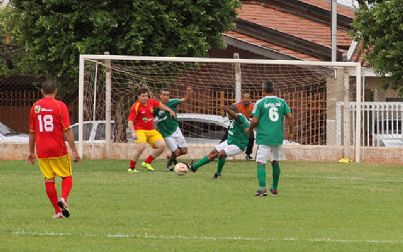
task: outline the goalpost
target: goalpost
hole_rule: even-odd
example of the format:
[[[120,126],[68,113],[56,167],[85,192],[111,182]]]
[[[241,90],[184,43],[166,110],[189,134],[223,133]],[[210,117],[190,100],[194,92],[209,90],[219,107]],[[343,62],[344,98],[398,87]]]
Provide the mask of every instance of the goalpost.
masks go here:
[[[112,142],[127,142],[127,115],[131,106],[135,99],[136,91],[141,87],[147,87],[157,99],[160,88],[168,88],[172,98],[182,98],[188,86],[192,87],[194,94],[191,102],[178,107],[178,117],[185,136],[196,141],[208,141],[205,139],[219,139],[225,124],[221,107],[240,101],[242,92],[249,93],[253,102],[261,98],[262,83],[268,79],[274,82],[276,95],[286,100],[292,109],[295,120],[295,143],[302,145],[344,145],[344,156],[353,158],[356,162],[360,162],[361,130],[361,110],[357,109],[352,116],[348,102],[356,102],[357,108],[361,108],[362,92],[360,63],[348,62],[332,62],[281,60],[246,59],[232,58],[151,57],[141,56],[101,55],[80,55],[79,76],[79,140],[78,147],[80,156],[84,155],[84,123],[99,121],[105,122],[105,127],[101,133],[107,154],[113,147]],[[342,114],[336,110],[336,104],[344,102],[344,110]],[[92,147],[96,141],[91,141]]]

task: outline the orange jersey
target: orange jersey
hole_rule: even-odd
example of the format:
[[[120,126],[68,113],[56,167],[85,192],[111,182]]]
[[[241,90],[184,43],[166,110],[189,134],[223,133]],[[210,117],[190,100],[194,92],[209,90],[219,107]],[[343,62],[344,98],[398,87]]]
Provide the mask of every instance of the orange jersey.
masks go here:
[[[133,121],[135,130],[153,130],[154,128],[154,117],[153,113],[154,109],[155,108],[160,106],[160,102],[151,98],[150,97],[145,105],[137,101],[133,104],[130,110],[128,121]]]
[[[240,103],[236,103],[235,105],[238,111],[239,112],[243,114],[248,120],[251,116],[252,110],[253,112],[254,104],[252,103],[248,103],[250,104],[245,106],[242,102],[238,102]]]
[[[53,98],[44,98],[39,100],[31,107],[29,121],[29,131],[35,133],[36,149],[38,158],[48,158],[61,157],[67,154],[67,149],[64,138],[64,131],[70,127],[70,119],[66,104]]]

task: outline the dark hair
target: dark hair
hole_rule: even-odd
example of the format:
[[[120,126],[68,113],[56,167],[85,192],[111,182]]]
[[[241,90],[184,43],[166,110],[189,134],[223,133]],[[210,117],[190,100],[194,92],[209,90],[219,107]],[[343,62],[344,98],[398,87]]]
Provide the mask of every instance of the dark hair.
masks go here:
[[[53,81],[49,80],[47,80],[42,83],[41,88],[44,94],[53,94],[56,90],[57,89],[56,85]]]
[[[264,82],[262,88],[263,86],[263,91],[266,93],[273,93],[274,91],[274,86],[273,81],[272,83],[269,79],[268,81]]]
[[[229,106],[228,109],[233,111],[234,113],[238,113],[239,112],[236,106],[236,105],[233,104]]]
[[[138,96],[141,96],[139,95],[147,93],[148,95],[149,91],[147,88],[139,88],[138,92]]]
[[[160,93],[165,92],[170,92],[169,89],[165,88],[161,88],[160,91]]]

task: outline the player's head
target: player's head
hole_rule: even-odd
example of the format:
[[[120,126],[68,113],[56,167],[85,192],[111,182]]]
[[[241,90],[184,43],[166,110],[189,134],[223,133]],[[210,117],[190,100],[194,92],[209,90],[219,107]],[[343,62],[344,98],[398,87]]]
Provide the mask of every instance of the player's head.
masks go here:
[[[55,83],[53,81],[47,80],[43,82],[41,86],[41,93],[45,96],[56,96],[57,92],[57,88]]]
[[[160,91],[159,97],[160,95],[160,99],[163,103],[167,103],[169,101],[170,97],[170,91],[168,89],[162,88]]]
[[[146,104],[149,97],[149,93],[148,89],[144,88],[140,88],[138,91],[138,99],[142,104]]]
[[[236,114],[239,112],[237,108],[234,104],[231,105],[227,108],[232,111]],[[232,116],[232,114],[228,114],[229,119],[233,120],[237,117]]]
[[[250,93],[248,92],[244,92],[242,95],[242,103],[245,105],[249,105],[250,103]]]
[[[263,89],[263,93],[266,94],[273,94],[274,92],[274,86],[273,82],[272,82],[269,80],[264,82],[262,87]]]

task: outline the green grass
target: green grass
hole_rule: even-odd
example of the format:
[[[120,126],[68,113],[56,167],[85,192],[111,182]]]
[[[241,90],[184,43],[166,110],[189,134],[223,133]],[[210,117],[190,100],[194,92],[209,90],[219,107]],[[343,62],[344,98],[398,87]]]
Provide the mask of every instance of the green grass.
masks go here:
[[[123,161],[84,161],[74,166],[74,182],[69,201],[72,216],[68,219],[52,220],[53,211],[44,191],[43,182],[38,169],[20,161],[0,161],[0,251],[16,250],[49,251],[61,250],[84,251],[284,251],[403,251],[403,167],[393,166],[361,164],[345,164],[318,162],[282,162],[282,176],[280,182],[280,195],[276,197],[254,197],[257,188],[256,165],[253,161],[230,161],[225,165],[222,180],[212,180],[216,161],[202,168],[199,172],[179,177],[162,169],[154,173],[143,171],[137,174],[127,174],[127,162]],[[164,168],[164,162],[157,160],[156,167]]]

